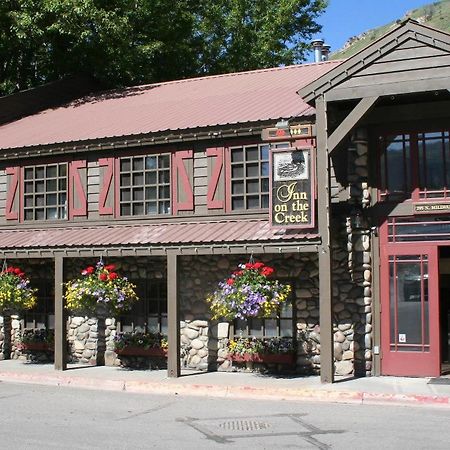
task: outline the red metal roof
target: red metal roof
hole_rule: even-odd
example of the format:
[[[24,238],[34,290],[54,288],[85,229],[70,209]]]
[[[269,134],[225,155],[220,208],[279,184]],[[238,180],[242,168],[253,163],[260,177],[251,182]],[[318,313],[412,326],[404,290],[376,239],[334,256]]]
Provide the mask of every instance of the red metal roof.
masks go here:
[[[317,235],[307,234],[295,230],[285,231],[277,229],[271,229],[268,220],[227,220],[227,221],[184,223],[129,225],[97,226],[82,227],[78,226],[40,229],[28,229],[0,230],[0,249],[36,249],[69,247],[84,248],[100,246],[104,247],[115,246],[154,246],[194,244],[200,245],[221,244],[221,245],[258,242],[258,243],[271,242],[302,241],[317,238]]]
[[[321,63],[307,64],[182,80],[134,87],[93,95],[60,107],[46,110],[0,127],[0,148],[4,149],[137,135],[172,130],[181,130],[279,119],[312,115],[315,111],[297,95],[296,91],[310,83],[338,65],[343,61],[328,61]]]

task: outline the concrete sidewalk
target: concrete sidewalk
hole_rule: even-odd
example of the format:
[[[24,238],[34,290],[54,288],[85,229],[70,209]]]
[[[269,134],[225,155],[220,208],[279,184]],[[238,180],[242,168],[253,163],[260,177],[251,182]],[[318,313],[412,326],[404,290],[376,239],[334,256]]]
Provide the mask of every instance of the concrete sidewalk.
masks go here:
[[[331,385],[322,385],[319,377],[281,377],[241,372],[237,373],[223,372],[201,372],[183,371],[181,378],[168,378],[165,370],[142,371],[121,369],[116,367],[103,367],[70,365],[67,371],[55,371],[51,364],[33,364],[15,360],[0,361],[0,382],[28,383],[46,385],[121,391],[146,394],[160,394],[210,396],[228,398],[252,398],[300,401],[314,401],[367,404],[423,405],[450,408],[450,384],[429,384],[429,378],[381,377],[374,377],[354,379],[342,379]]]

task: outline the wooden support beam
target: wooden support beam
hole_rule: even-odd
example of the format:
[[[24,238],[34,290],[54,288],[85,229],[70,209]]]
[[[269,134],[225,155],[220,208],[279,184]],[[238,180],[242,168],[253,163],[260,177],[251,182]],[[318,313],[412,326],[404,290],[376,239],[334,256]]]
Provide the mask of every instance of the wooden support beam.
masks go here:
[[[330,233],[330,207],[331,203],[330,190],[330,159],[328,149],[327,106],[325,96],[323,95],[316,100],[317,148],[318,224],[318,230],[322,241],[319,247],[319,305],[320,339],[321,348],[320,352],[321,378],[321,383],[332,383],[334,379],[334,348],[332,302],[332,253]]]
[[[167,290],[168,312],[168,377],[179,377],[181,373],[180,360],[180,326],[178,289],[178,256],[174,253],[168,253],[167,258]]]
[[[62,256],[56,256],[54,259],[54,273],[55,309],[55,334],[54,343],[55,347],[54,358],[54,364],[55,370],[67,370],[67,340],[66,317],[63,295],[63,265],[64,261]]]
[[[369,110],[375,103],[379,97],[377,96],[362,98],[352,111],[348,115],[329,137],[327,146],[328,148],[328,152],[331,153],[339,144],[350,132],[354,127]],[[317,130],[319,127],[317,124]]]

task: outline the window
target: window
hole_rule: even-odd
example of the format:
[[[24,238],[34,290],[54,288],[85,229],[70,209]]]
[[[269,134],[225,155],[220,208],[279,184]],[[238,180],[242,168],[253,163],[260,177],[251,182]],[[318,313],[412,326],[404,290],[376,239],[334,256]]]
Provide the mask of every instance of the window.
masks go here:
[[[121,316],[120,322],[121,326],[121,331],[141,331],[160,332],[167,335],[167,280],[143,279],[129,280],[136,285],[136,290],[139,300],[133,306],[132,310],[125,315]]]
[[[122,158],[120,160],[120,216],[151,215],[170,214],[170,154],[164,154],[162,155],[157,155]]]
[[[236,320],[234,324],[235,331],[235,335],[247,337],[248,336],[260,338],[280,337],[289,338],[294,338],[294,333],[295,315],[292,301],[288,301],[281,308],[278,315],[272,318],[262,319],[255,318],[246,320]]]
[[[59,163],[57,164],[49,164],[38,166],[24,167],[24,220],[32,220],[67,219],[67,163]]]
[[[23,315],[24,324],[25,328],[42,329],[54,329],[54,284],[53,279],[47,278],[41,278],[37,279],[33,279],[33,287],[38,288],[37,297],[37,302],[33,309],[24,312]]]
[[[435,132],[431,133],[418,133],[418,154],[419,178],[420,198],[436,198],[449,196],[448,190],[450,186],[450,161],[449,132]]]
[[[233,210],[269,208],[269,150],[270,146],[267,144],[236,147],[230,149],[231,157],[231,209]]]
[[[440,198],[450,198],[450,134],[447,130],[437,132],[429,132],[393,135],[380,137],[380,199],[401,200],[410,197],[414,200]]]

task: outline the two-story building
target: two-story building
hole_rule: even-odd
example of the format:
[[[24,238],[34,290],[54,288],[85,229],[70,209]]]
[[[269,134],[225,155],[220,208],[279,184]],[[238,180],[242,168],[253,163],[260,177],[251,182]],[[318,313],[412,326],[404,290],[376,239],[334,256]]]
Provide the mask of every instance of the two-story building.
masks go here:
[[[101,258],[114,263],[137,285],[141,300],[129,315],[106,322],[107,340],[118,330],[144,328],[169,333],[168,375],[179,376],[181,366],[203,369],[230,369],[223,342],[230,333],[261,337],[282,336],[296,340],[298,373],[319,372],[324,382],[333,381],[334,374],[438,376],[448,366],[450,262],[450,139],[449,135],[450,35],[407,20],[347,61],[331,61],[162,83],[93,94],[0,125],[0,248],[6,260],[22,265],[39,288],[39,306],[25,316],[21,327],[55,327],[55,368],[64,369],[66,362],[67,338],[72,359],[87,362],[95,361],[97,332],[94,318],[65,317],[62,299],[62,282],[76,275],[85,264]],[[293,285],[292,301],[276,317],[235,322],[232,327],[210,321],[205,296],[240,263],[252,257],[274,265],[278,278]],[[276,164],[301,157],[302,205],[279,205],[275,192],[284,176]],[[114,363],[114,353],[106,351],[107,363]]]

